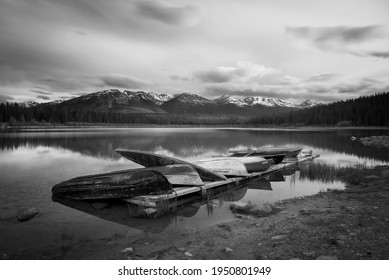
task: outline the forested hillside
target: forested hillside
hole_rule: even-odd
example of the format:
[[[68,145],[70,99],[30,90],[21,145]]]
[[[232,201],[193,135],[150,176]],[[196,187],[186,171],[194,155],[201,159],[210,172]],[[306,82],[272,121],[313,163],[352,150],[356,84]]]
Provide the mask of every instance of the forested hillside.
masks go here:
[[[389,92],[384,93],[380,93],[370,96],[365,96],[357,98],[324,105],[320,105],[310,108],[279,115],[274,115],[270,117],[260,117],[252,118],[246,123],[252,125],[321,125],[327,125],[332,126],[336,125],[341,126],[351,125],[366,126],[385,126],[389,125]]]

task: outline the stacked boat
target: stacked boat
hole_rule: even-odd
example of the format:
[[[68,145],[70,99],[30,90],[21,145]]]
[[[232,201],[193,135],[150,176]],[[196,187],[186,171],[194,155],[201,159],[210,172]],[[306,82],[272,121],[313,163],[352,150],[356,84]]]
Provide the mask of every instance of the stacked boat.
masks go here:
[[[260,149],[230,150],[228,155],[224,156],[216,156],[211,158],[190,162],[175,158],[142,151],[134,150],[117,149],[116,152],[125,158],[143,166],[144,168],[124,170],[113,172],[78,177],[55,185],[52,190],[53,196],[61,198],[67,198],[81,200],[127,198],[145,195],[160,195],[173,193],[175,187],[185,187],[202,186],[207,183],[227,180],[232,177],[246,177],[257,172],[263,172],[269,169],[272,165],[281,163],[285,157],[296,157],[300,152],[302,148],[268,148]]]

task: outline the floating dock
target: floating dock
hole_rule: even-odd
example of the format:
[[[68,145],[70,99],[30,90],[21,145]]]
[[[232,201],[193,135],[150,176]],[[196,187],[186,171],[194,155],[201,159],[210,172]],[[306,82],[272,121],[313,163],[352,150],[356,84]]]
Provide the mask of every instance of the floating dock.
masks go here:
[[[249,173],[247,176],[230,178],[226,180],[211,182],[204,182],[204,185],[189,187],[178,187],[174,188],[173,192],[169,194],[157,195],[145,195],[132,197],[124,200],[132,204],[147,208],[158,208],[160,204],[167,206],[172,206],[177,204],[178,199],[180,199],[180,204],[182,204],[202,197],[206,197],[208,193],[222,187],[226,188],[231,187],[238,186],[245,183],[262,177],[265,175],[279,171],[299,164],[303,162],[312,160],[320,156],[318,155],[312,155],[310,156],[300,157],[295,160],[287,160],[279,164],[271,166],[268,170],[261,172],[257,172]]]

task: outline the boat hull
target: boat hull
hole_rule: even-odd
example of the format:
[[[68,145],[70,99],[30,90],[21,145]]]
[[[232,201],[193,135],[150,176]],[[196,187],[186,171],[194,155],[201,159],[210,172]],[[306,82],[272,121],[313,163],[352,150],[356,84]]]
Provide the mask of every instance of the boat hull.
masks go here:
[[[109,173],[84,176],[74,178],[56,185],[52,189],[52,194],[57,197],[81,200],[96,199],[104,199],[127,198],[140,195],[159,194],[165,194],[173,192],[173,187],[166,177],[159,172],[154,170],[124,170],[126,171],[121,171]]]
[[[213,172],[220,174],[227,177],[232,177],[247,176],[248,172],[244,164],[238,160],[237,159],[227,158],[211,158],[213,159],[208,159],[196,161],[195,164]]]
[[[301,152],[302,148],[298,147],[271,147],[267,148],[250,149],[236,150],[229,150],[229,153],[232,154],[243,156],[250,156],[248,155],[257,156],[261,156],[263,157],[267,155],[275,155],[284,154],[286,158],[287,157],[297,157],[300,152]]]
[[[216,159],[220,160],[224,159],[232,159],[236,160],[240,162],[244,165],[248,173],[256,172],[260,172],[265,171],[271,167],[272,163],[271,161],[262,157],[252,156],[248,156],[250,157],[215,157],[211,159]]]

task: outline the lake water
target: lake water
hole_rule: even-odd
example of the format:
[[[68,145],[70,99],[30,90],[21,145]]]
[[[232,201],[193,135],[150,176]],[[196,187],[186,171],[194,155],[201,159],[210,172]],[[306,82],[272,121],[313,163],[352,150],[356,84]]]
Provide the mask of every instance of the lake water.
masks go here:
[[[236,219],[229,209],[229,202],[234,201],[251,202],[257,204],[270,203],[278,200],[312,194],[329,189],[343,189],[345,184],[336,178],[323,179],[322,176],[305,176],[303,171],[308,165],[319,164],[325,166],[340,167],[360,165],[370,166],[388,164],[389,160],[388,150],[362,146],[359,142],[350,140],[351,135],[357,137],[376,135],[389,135],[389,130],[376,130],[286,129],[282,130],[266,129],[169,128],[95,128],[91,129],[26,130],[0,134],[0,254],[5,253],[11,255],[18,252],[38,250],[63,246],[64,242],[70,244],[85,240],[110,240],[114,238],[129,238],[133,235],[170,231],[174,234],[197,231],[216,224],[230,221]],[[57,203],[52,200],[51,191],[52,186],[67,179],[83,175],[139,167],[141,166],[122,158],[113,151],[117,148],[124,148],[142,150],[184,159],[190,161],[224,153],[231,149],[267,146],[283,146],[287,145],[311,148],[321,158],[302,164],[301,169],[290,170],[253,183],[223,195],[216,196],[208,201],[197,201],[178,209],[177,212],[154,219],[133,218],[130,214],[126,203],[119,201],[102,210],[95,210],[90,203],[80,202]],[[34,207],[40,210],[38,217],[23,223],[16,221],[17,210],[26,207]]]

